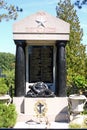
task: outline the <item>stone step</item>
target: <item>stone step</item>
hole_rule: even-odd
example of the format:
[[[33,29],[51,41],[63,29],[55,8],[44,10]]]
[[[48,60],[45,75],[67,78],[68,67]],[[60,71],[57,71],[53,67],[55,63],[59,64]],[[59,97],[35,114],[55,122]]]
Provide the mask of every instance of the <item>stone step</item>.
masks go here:
[[[52,115],[48,115],[42,118],[43,121],[44,119],[44,121],[48,119],[48,121],[52,121],[52,120],[56,122],[69,122],[69,117],[67,113],[65,112],[63,113],[61,113],[56,116],[54,120],[54,116]],[[17,118],[17,122],[26,122],[30,120],[34,120],[35,121],[40,119],[35,116],[29,115],[28,115],[21,113],[19,113]]]

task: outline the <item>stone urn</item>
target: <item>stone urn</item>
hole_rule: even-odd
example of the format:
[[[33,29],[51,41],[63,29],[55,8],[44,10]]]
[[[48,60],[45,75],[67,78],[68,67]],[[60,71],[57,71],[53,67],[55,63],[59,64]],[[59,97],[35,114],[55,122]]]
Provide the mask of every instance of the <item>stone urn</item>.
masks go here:
[[[0,97],[0,103],[9,104],[11,101],[11,97],[8,95],[3,95],[1,96]]]
[[[68,99],[69,109],[71,113],[76,113],[77,114],[83,112],[85,103],[86,103],[86,97],[83,95],[75,94],[71,94],[73,95],[70,95]]]

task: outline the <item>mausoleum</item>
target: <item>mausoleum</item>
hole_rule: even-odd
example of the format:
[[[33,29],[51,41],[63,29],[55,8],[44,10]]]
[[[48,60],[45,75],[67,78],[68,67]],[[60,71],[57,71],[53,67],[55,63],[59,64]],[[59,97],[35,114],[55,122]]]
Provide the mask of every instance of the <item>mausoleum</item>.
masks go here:
[[[13,39],[16,45],[16,55],[15,76],[15,93],[14,102],[17,106],[18,113],[19,111],[20,113],[20,108],[22,105],[21,111],[27,114],[28,114],[30,106],[31,107],[33,107],[35,100],[35,102],[42,99],[43,100],[47,103],[48,107],[48,116],[50,112],[51,113],[52,106],[57,110],[54,110],[55,116],[65,107],[67,106],[66,93],[66,61],[65,54],[66,56],[65,49],[66,45],[69,40],[70,27],[69,23],[66,22],[43,11],[40,11],[25,18],[20,21],[16,22],[13,26]],[[40,98],[32,98],[25,97],[25,96],[29,90],[29,86],[33,86],[32,85],[37,82],[44,82],[48,87],[54,93],[56,97],[46,98],[44,99],[44,97]],[[55,108],[55,104],[57,106],[58,104],[59,108]],[[30,105],[31,99],[33,101],[31,104],[33,105]],[[33,114],[32,110],[29,112]],[[21,105],[17,105],[17,101],[19,104]],[[61,106],[62,102],[63,100],[63,106],[62,104]],[[51,101],[51,103],[50,104],[50,99]],[[53,100],[53,104],[51,104],[52,103]]]

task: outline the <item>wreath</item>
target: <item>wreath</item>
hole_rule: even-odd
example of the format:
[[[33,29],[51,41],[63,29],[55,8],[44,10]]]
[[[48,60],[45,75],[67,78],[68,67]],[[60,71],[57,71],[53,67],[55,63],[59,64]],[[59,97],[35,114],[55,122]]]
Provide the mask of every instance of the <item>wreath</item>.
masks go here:
[[[44,117],[46,114],[47,110],[47,106],[46,102],[42,100],[39,100],[35,103],[34,110],[36,112],[36,116],[39,117]]]

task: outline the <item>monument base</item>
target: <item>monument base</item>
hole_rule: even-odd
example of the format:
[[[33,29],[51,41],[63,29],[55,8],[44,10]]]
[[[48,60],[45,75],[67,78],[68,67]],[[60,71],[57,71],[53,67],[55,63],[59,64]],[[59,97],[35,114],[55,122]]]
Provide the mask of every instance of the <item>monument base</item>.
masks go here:
[[[47,118],[49,122],[50,121],[63,122],[67,122],[69,121],[68,108],[68,102],[67,97],[62,97],[46,98],[32,98],[28,97],[30,98],[22,97],[13,97],[13,104],[17,105],[16,106],[16,108],[18,115],[18,120],[21,121],[27,121],[32,119],[33,121],[33,119],[44,118],[44,119]]]

